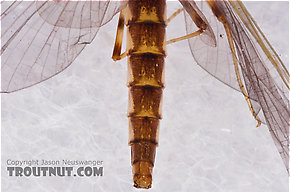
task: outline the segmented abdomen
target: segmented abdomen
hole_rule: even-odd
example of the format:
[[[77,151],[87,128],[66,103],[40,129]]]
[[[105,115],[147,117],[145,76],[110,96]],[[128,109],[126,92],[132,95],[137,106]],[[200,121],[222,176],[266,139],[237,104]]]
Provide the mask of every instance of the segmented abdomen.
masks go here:
[[[129,145],[131,145],[131,158],[133,169],[134,186],[138,188],[150,188],[152,181],[152,170],[154,166],[155,154],[156,148],[158,144],[158,139],[159,121],[161,118],[161,106],[162,94],[164,86],[164,70],[165,44],[165,1],[161,0],[149,0],[137,1],[131,0],[128,5],[129,18],[127,20],[128,33],[127,36],[128,63],[128,76],[129,98],[129,108],[128,112],[129,122]]]

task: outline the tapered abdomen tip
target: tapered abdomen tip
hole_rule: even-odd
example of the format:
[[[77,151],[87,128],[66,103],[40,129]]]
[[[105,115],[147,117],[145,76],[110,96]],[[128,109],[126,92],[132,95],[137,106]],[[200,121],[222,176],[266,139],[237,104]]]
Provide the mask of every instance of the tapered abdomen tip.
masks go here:
[[[134,178],[134,187],[138,188],[147,189],[151,188],[152,180],[152,176],[145,176],[135,175]]]
[[[153,167],[151,163],[141,161],[134,164],[133,165],[133,175],[134,187],[139,188],[147,189],[151,188],[152,180],[152,169]]]

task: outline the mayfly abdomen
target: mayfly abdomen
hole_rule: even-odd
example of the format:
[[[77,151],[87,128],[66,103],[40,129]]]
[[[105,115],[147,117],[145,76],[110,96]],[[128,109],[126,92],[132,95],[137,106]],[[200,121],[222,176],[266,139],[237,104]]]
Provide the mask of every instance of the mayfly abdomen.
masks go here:
[[[131,160],[133,168],[133,172],[134,186],[138,188],[150,188],[152,181],[152,170],[154,166],[155,155],[155,151],[158,144],[158,139],[159,121],[161,118],[161,106],[162,94],[164,86],[164,58],[166,54],[165,50],[166,4],[164,0],[160,1],[152,0],[135,1],[133,0],[128,3],[127,23],[126,24],[128,28],[127,39],[128,63],[128,76],[129,98],[129,108],[128,112],[129,122],[129,144],[131,147]]]

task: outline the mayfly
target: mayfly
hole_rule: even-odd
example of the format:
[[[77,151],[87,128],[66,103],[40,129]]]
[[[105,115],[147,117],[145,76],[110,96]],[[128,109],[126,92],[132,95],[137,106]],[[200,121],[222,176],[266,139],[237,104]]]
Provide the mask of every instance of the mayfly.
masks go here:
[[[161,117],[161,102],[164,85],[164,59],[166,55],[166,45],[183,39],[188,39],[191,52],[197,63],[214,77],[231,87],[242,92],[254,117],[258,122],[267,124],[273,139],[288,171],[289,153],[288,154],[289,104],[287,96],[289,87],[289,73],[277,54],[244,6],[240,1],[216,1],[198,2],[202,5],[198,5],[193,1],[179,1],[183,7],[167,19],[165,0],[145,0],[139,1],[134,0],[130,1],[40,1],[32,2],[17,1],[1,2],[1,60],[1,88],[3,93],[9,93],[31,86],[48,79],[62,71],[72,63],[86,45],[90,44],[100,28],[111,20],[120,11],[120,15],[113,55],[113,60],[118,60],[128,56],[129,118],[129,143],[131,150],[134,186],[138,188],[150,188],[152,183],[152,174],[155,158],[155,153],[158,142],[159,121]],[[165,34],[166,26],[170,24],[170,20],[182,10],[185,14],[187,36],[166,41]],[[127,47],[125,52],[121,54],[123,31],[125,24],[127,28]],[[208,20],[204,12],[211,13],[215,20]]]

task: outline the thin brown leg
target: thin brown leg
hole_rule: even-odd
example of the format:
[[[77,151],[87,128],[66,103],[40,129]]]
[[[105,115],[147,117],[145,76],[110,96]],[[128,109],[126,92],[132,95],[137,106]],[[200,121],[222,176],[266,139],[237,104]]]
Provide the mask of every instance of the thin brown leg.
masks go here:
[[[126,56],[126,52],[122,54],[121,55],[122,44],[124,29],[125,19],[124,12],[123,9],[120,13],[118,25],[117,30],[115,43],[112,58],[114,61],[119,60],[120,60]]]
[[[180,13],[185,9],[181,8],[179,9],[170,16],[166,21],[167,24]]]

